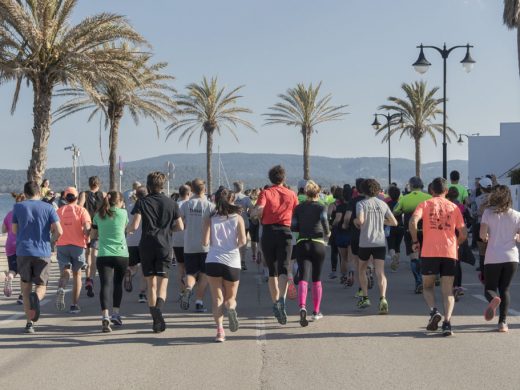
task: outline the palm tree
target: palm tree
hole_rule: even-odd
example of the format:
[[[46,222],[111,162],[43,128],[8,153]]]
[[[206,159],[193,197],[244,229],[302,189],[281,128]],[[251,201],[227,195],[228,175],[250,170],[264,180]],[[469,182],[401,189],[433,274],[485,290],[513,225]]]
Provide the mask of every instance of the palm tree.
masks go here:
[[[57,120],[84,110],[92,110],[88,120],[90,121],[98,112],[105,116],[105,127],[109,129],[109,181],[111,190],[117,188],[116,181],[118,168],[116,163],[120,123],[126,108],[137,126],[141,117],[151,119],[155,124],[158,135],[159,133],[158,122],[173,120],[173,112],[176,106],[173,97],[176,90],[167,83],[175,78],[161,72],[167,67],[167,63],[149,64],[151,54],[143,54],[126,48],[125,50],[133,51],[134,59],[132,63],[132,77],[122,78],[116,81],[110,80],[96,84],[94,93],[81,88],[74,88],[64,89],[58,92],[57,96],[72,96],[71,100],[67,101],[56,110]]]
[[[41,181],[46,168],[47,152],[51,121],[51,109],[53,90],[58,84],[80,86],[90,91],[98,80],[112,80],[128,74],[126,53],[119,48],[106,45],[113,42],[121,42],[144,43],[144,39],[134,30],[123,16],[107,13],[103,13],[86,18],[75,25],[71,25],[71,15],[78,0],[0,0],[0,82],[15,80],[16,83],[11,112],[15,110],[23,80],[33,88],[33,144],[31,158],[27,174],[28,180]]]
[[[400,131],[400,138],[406,135],[413,139],[415,144],[415,164],[416,176],[420,176],[421,172],[421,142],[424,136],[429,135],[433,141],[437,146],[436,133],[442,134],[443,130],[442,123],[433,123],[438,115],[442,116],[443,112],[439,107],[443,102],[442,98],[439,99],[434,97],[438,90],[438,86],[428,91],[426,82],[421,81],[410,84],[403,83],[401,86],[406,95],[405,99],[394,97],[389,97],[388,100],[394,104],[380,106],[379,109],[392,111],[396,111],[402,114],[403,122],[401,126],[391,128],[390,136]],[[449,134],[456,135],[455,131],[447,126],[447,141],[451,141]],[[386,124],[376,131],[377,136],[387,130]],[[388,132],[386,132],[381,142],[388,142]]]
[[[187,86],[187,94],[177,95],[177,103],[179,107],[177,113],[181,119],[167,127],[167,139],[173,134],[181,131],[180,140],[186,138],[187,146],[193,136],[199,131],[199,144],[206,136],[207,182],[207,191],[211,194],[212,186],[212,162],[213,138],[215,130],[219,136],[222,128],[228,129],[238,142],[238,138],[235,129],[238,125],[242,125],[252,130],[256,131],[251,123],[241,118],[240,115],[246,113],[252,113],[251,109],[236,106],[237,101],[242,97],[236,93],[244,87],[242,86],[237,87],[228,92],[218,86],[217,78],[215,77],[208,81],[205,76],[200,84],[193,83]]]
[[[516,29],[517,35],[517,53],[519,64],[518,63],[520,73],[520,0],[504,0],[503,23],[510,29]]]
[[[332,98],[331,93],[322,98],[318,98],[321,82],[315,87],[311,84],[307,87],[300,82],[295,88],[289,88],[285,94],[277,95],[282,101],[269,108],[270,112],[262,115],[268,116],[265,125],[278,124],[283,124],[300,128],[303,139],[303,176],[305,180],[310,180],[310,167],[309,160],[311,135],[315,131],[317,125],[328,121],[339,120],[348,113],[341,111],[348,105],[333,106],[329,104]]]

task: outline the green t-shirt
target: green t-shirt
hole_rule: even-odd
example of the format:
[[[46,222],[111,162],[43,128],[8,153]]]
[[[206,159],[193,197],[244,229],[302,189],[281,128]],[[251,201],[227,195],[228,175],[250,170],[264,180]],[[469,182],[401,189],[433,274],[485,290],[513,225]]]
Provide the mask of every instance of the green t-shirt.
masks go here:
[[[419,204],[431,198],[430,194],[420,191],[413,191],[408,194],[401,197],[398,202],[393,211],[397,216],[403,214],[409,214],[413,213]]]
[[[467,188],[460,184],[452,184],[448,187],[453,187],[457,188],[459,194],[458,198],[457,198],[460,203],[464,204],[465,200],[468,198],[469,194]]]
[[[97,227],[99,238],[99,242],[98,257],[105,257],[109,256],[122,257],[129,257],[125,234],[125,229],[128,223],[128,215],[126,211],[122,209],[113,207],[111,209],[113,213],[112,217],[106,216],[105,218],[101,218],[97,212],[94,217],[93,225]]]

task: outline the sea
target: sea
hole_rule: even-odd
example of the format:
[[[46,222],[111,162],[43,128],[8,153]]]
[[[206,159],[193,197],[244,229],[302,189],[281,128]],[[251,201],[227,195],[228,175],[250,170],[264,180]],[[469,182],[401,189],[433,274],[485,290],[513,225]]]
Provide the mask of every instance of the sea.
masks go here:
[[[3,220],[6,215],[12,208],[14,204],[14,198],[9,194],[0,193],[0,224],[3,223]]]

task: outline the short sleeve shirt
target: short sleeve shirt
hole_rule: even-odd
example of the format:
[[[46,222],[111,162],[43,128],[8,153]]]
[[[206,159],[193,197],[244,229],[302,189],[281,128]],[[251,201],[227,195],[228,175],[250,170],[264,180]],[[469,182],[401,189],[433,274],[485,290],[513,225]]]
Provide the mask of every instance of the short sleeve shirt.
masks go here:
[[[241,207],[242,211],[241,215],[244,221],[245,227],[247,230],[249,227],[249,219],[248,210],[250,210],[253,206],[251,199],[247,196],[241,193],[237,193],[236,196],[235,200],[235,204]]]
[[[461,212],[457,205],[442,197],[435,197],[419,204],[413,215],[423,220],[423,242],[421,252],[421,257],[426,258],[430,257],[441,258],[458,259],[458,246],[457,242],[456,229],[462,229],[465,225]]]
[[[86,248],[87,240],[82,227],[87,223],[91,223],[90,215],[86,209],[76,204],[70,204],[59,208],[57,212],[63,231],[63,233],[57,241],[57,246],[71,245]]]
[[[460,184],[451,184],[450,187],[451,188],[453,187],[457,189],[459,194],[457,199],[460,203],[464,203],[467,198],[469,197],[469,193],[467,189],[467,188]]]
[[[515,238],[516,234],[520,231],[520,212],[510,209],[504,213],[496,213],[491,209],[486,209],[483,214],[481,223],[487,225],[489,238],[486,250],[484,264],[494,264],[510,262],[519,262],[519,254],[517,244]]]
[[[105,218],[101,218],[99,214],[95,214],[93,222],[98,231],[99,237],[99,242],[98,257],[128,257],[128,250],[125,235],[125,230],[128,223],[128,216],[126,210],[115,207],[111,209],[114,215],[110,216],[105,216]]]
[[[297,195],[291,190],[283,186],[275,185],[262,191],[260,194],[256,205],[263,208],[261,224],[266,225],[271,225],[275,224],[290,227],[293,212],[298,203]]]
[[[203,220],[207,218],[209,219],[214,207],[212,203],[206,198],[195,197],[182,204],[180,210],[180,214],[185,223],[184,252],[189,254],[196,253],[207,253],[209,249],[209,246],[202,246],[202,232]]]
[[[360,233],[359,246],[363,248],[384,247],[386,246],[386,239],[384,231],[384,222],[386,218],[390,218],[392,214],[391,210],[385,202],[375,197],[371,197],[357,203],[356,208],[357,218],[362,214],[364,217],[364,222],[361,226]]]
[[[7,232],[7,239],[5,243],[5,251],[7,256],[12,256],[16,254],[16,236],[13,232],[12,229],[12,225],[13,213],[11,210],[5,217],[3,223],[5,225]]]

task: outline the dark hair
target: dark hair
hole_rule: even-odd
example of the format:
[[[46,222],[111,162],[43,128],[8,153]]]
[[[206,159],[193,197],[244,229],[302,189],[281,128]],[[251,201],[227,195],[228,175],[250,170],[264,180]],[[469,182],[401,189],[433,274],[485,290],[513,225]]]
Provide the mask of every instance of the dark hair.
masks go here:
[[[109,191],[103,200],[103,202],[98,211],[99,216],[103,219],[107,217],[112,217],[113,213],[110,209],[110,208],[115,206],[120,202],[122,201],[123,197],[121,193],[117,191]]]
[[[381,191],[381,187],[377,180],[373,179],[365,179],[362,184],[361,189],[364,194],[369,197],[373,197],[377,196],[380,192]]]
[[[460,173],[456,170],[454,170],[450,172],[450,180],[453,181],[459,181],[460,179]]]
[[[150,193],[159,193],[163,190],[165,182],[166,182],[166,176],[165,174],[161,172],[155,171],[156,172],[151,172],[147,177],[147,188]]]
[[[234,193],[228,189],[224,188],[225,189],[218,190],[215,194],[215,200],[216,206],[214,215],[227,216],[233,214],[240,214],[242,209],[238,205],[233,204],[234,198]]]
[[[410,190],[417,189],[422,189],[424,188],[424,184],[422,180],[419,176],[414,176],[409,179],[409,182]]]
[[[191,188],[186,185],[181,185],[179,188],[179,194],[181,197],[185,197],[191,190]]]
[[[447,199],[453,202],[458,199],[459,195],[459,192],[457,188],[455,187],[450,187],[446,196]]]
[[[146,187],[144,186],[140,186],[135,190],[135,194],[137,199],[141,199],[145,198],[148,194],[148,191]]]
[[[36,181],[29,181],[24,184],[24,193],[28,198],[32,198],[39,194],[40,192],[40,187]]]
[[[286,175],[285,169],[280,165],[276,165],[269,170],[268,174],[269,180],[270,180],[272,184],[279,185],[283,183],[285,179]]]
[[[512,197],[510,189],[504,185],[497,185],[490,194],[486,203],[486,207],[492,208],[494,213],[503,213],[508,211],[512,206]]]
[[[195,178],[191,183],[191,188],[194,193],[198,195],[200,195],[204,192],[205,188],[205,181],[199,178]]]
[[[100,187],[101,183],[100,178],[97,176],[91,176],[93,177],[89,177],[88,184],[89,182],[89,186],[91,189],[95,187]]]
[[[241,181],[237,181],[233,183],[234,191],[237,193],[242,192],[244,189],[244,183]]]
[[[431,184],[431,189],[434,195],[440,195],[448,191],[448,187],[447,180],[441,177],[438,177],[433,180]]]
[[[333,194],[333,197],[337,200],[343,201],[344,199],[343,192],[342,188],[338,187],[336,187]]]
[[[401,193],[401,191],[397,186],[393,186],[393,185],[388,188],[388,194],[392,200],[393,201],[398,201],[400,197]]]
[[[49,179],[45,178],[45,180],[44,178],[41,184],[41,188],[45,187],[44,186],[45,182],[49,182]]]
[[[353,191],[351,186],[349,185],[351,184],[344,184],[342,192],[343,197],[346,202],[350,202],[352,199]]]
[[[361,190],[362,186],[362,185],[365,180],[364,178],[357,178],[355,182],[355,186],[358,190],[359,191]]]

